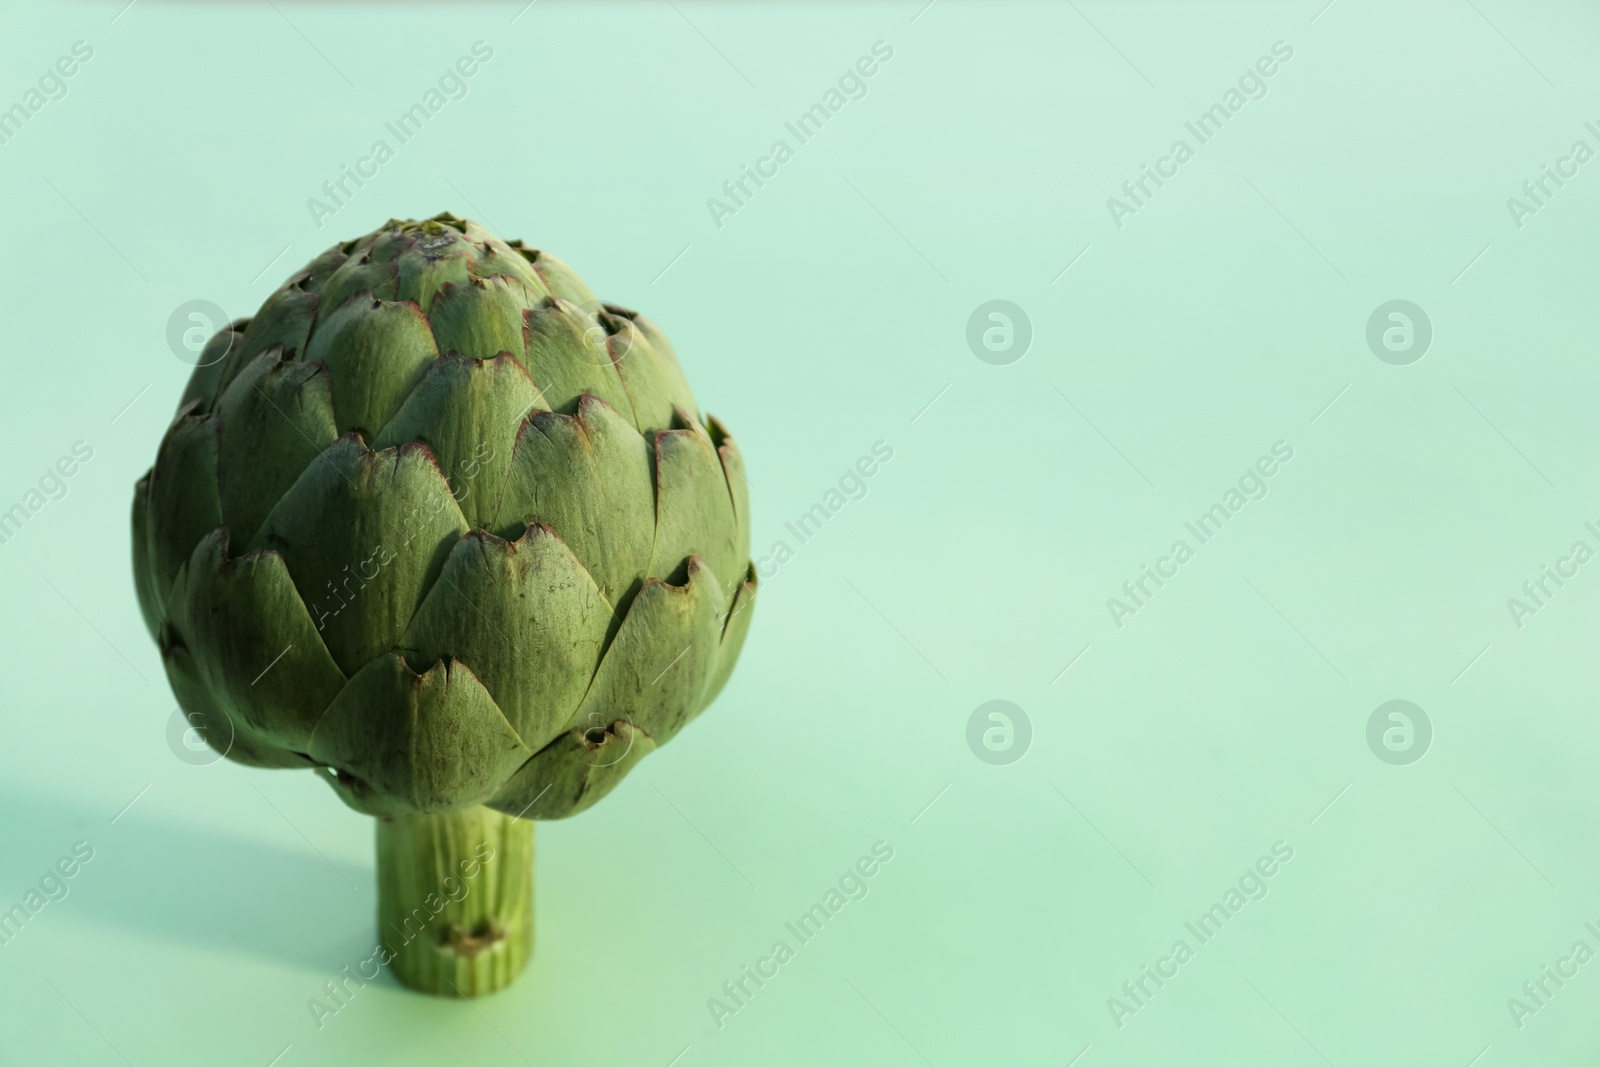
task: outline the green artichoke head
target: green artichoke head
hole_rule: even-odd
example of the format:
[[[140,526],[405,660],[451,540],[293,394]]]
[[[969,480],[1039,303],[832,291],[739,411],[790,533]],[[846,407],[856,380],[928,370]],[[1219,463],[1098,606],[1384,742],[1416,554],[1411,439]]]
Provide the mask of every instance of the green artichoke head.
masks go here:
[[[372,814],[448,811],[481,804],[530,818],[559,818],[589,806],[714,699],[731,672],[748,627],[757,585],[749,554],[748,496],[740,452],[720,421],[701,418],[672,346],[649,318],[597,300],[562,261],[448,214],[423,221],[398,221],[321,254],[267,299],[254,317],[219,330],[201,356],[151,470],[135,487],[132,553],[139,602],[182,710],[220,752],[252,766],[317,768],[351,807]]]

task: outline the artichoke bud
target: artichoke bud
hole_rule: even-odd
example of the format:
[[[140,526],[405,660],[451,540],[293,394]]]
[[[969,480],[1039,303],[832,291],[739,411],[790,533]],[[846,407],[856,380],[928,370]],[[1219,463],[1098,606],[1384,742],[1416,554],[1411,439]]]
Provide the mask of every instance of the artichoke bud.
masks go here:
[[[744,640],[756,591],[743,463],[726,427],[700,415],[675,351],[657,325],[635,311],[599,302],[566,263],[447,213],[421,222],[392,220],[376,232],[325,251],[268,297],[254,318],[223,327],[203,351],[150,471],[134,488],[134,568],[140,605],[184,714],[227,743],[228,758],[259,766],[315,767],[352,808],[380,816],[451,812],[479,805],[528,818],[559,818],[589,806],[710,703],[727,679]]]

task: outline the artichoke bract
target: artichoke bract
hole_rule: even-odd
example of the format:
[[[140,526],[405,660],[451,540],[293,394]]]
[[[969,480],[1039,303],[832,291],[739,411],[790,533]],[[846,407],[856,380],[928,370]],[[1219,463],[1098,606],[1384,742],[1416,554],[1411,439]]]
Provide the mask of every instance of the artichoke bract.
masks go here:
[[[353,809],[378,817],[380,938],[401,981],[434,993],[473,995],[509,983],[532,952],[532,819],[562,818],[587,808],[715,698],[730,674],[747,632],[756,591],[743,460],[725,426],[699,413],[673,347],[653,321],[596,298],[562,261],[446,213],[424,221],[398,221],[323,253],[271,295],[254,317],[219,330],[203,351],[150,471],[136,486],[133,513],[134,571],[139,603],[182,711],[226,757],[257,767],[314,768]]]

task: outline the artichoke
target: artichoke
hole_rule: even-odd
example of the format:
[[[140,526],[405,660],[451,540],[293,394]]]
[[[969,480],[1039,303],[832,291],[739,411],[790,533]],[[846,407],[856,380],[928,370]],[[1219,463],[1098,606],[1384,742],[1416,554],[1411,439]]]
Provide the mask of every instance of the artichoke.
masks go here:
[[[322,253],[270,296],[254,317],[222,328],[205,347],[132,508],[134,570],[139,604],[183,712],[226,757],[257,767],[315,769],[350,807],[378,818],[380,947],[402,981],[432,993],[473,995],[508,984],[532,953],[532,819],[564,818],[593,804],[715,698],[730,674],[747,632],[756,590],[743,462],[732,437],[716,418],[700,418],[674,349],[653,321],[597,300],[566,263],[447,213],[421,222],[400,220]]]

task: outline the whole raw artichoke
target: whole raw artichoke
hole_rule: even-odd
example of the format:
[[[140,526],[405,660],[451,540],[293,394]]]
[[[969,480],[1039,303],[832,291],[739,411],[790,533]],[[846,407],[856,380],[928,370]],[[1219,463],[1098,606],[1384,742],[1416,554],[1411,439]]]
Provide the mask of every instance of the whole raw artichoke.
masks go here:
[[[744,469],[733,439],[715,418],[701,419],[671,343],[648,318],[598,301],[562,261],[445,213],[427,221],[399,221],[321,254],[267,299],[255,317],[220,330],[202,354],[151,471],[137,484],[133,511],[134,567],[140,604],[182,708],[230,758],[257,766],[318,768],[350,806],[370,814],[440,813],[481,804],[530,818],[558,818],[588,807],[712,700],[728,678],[747,631],[755,594]]]

